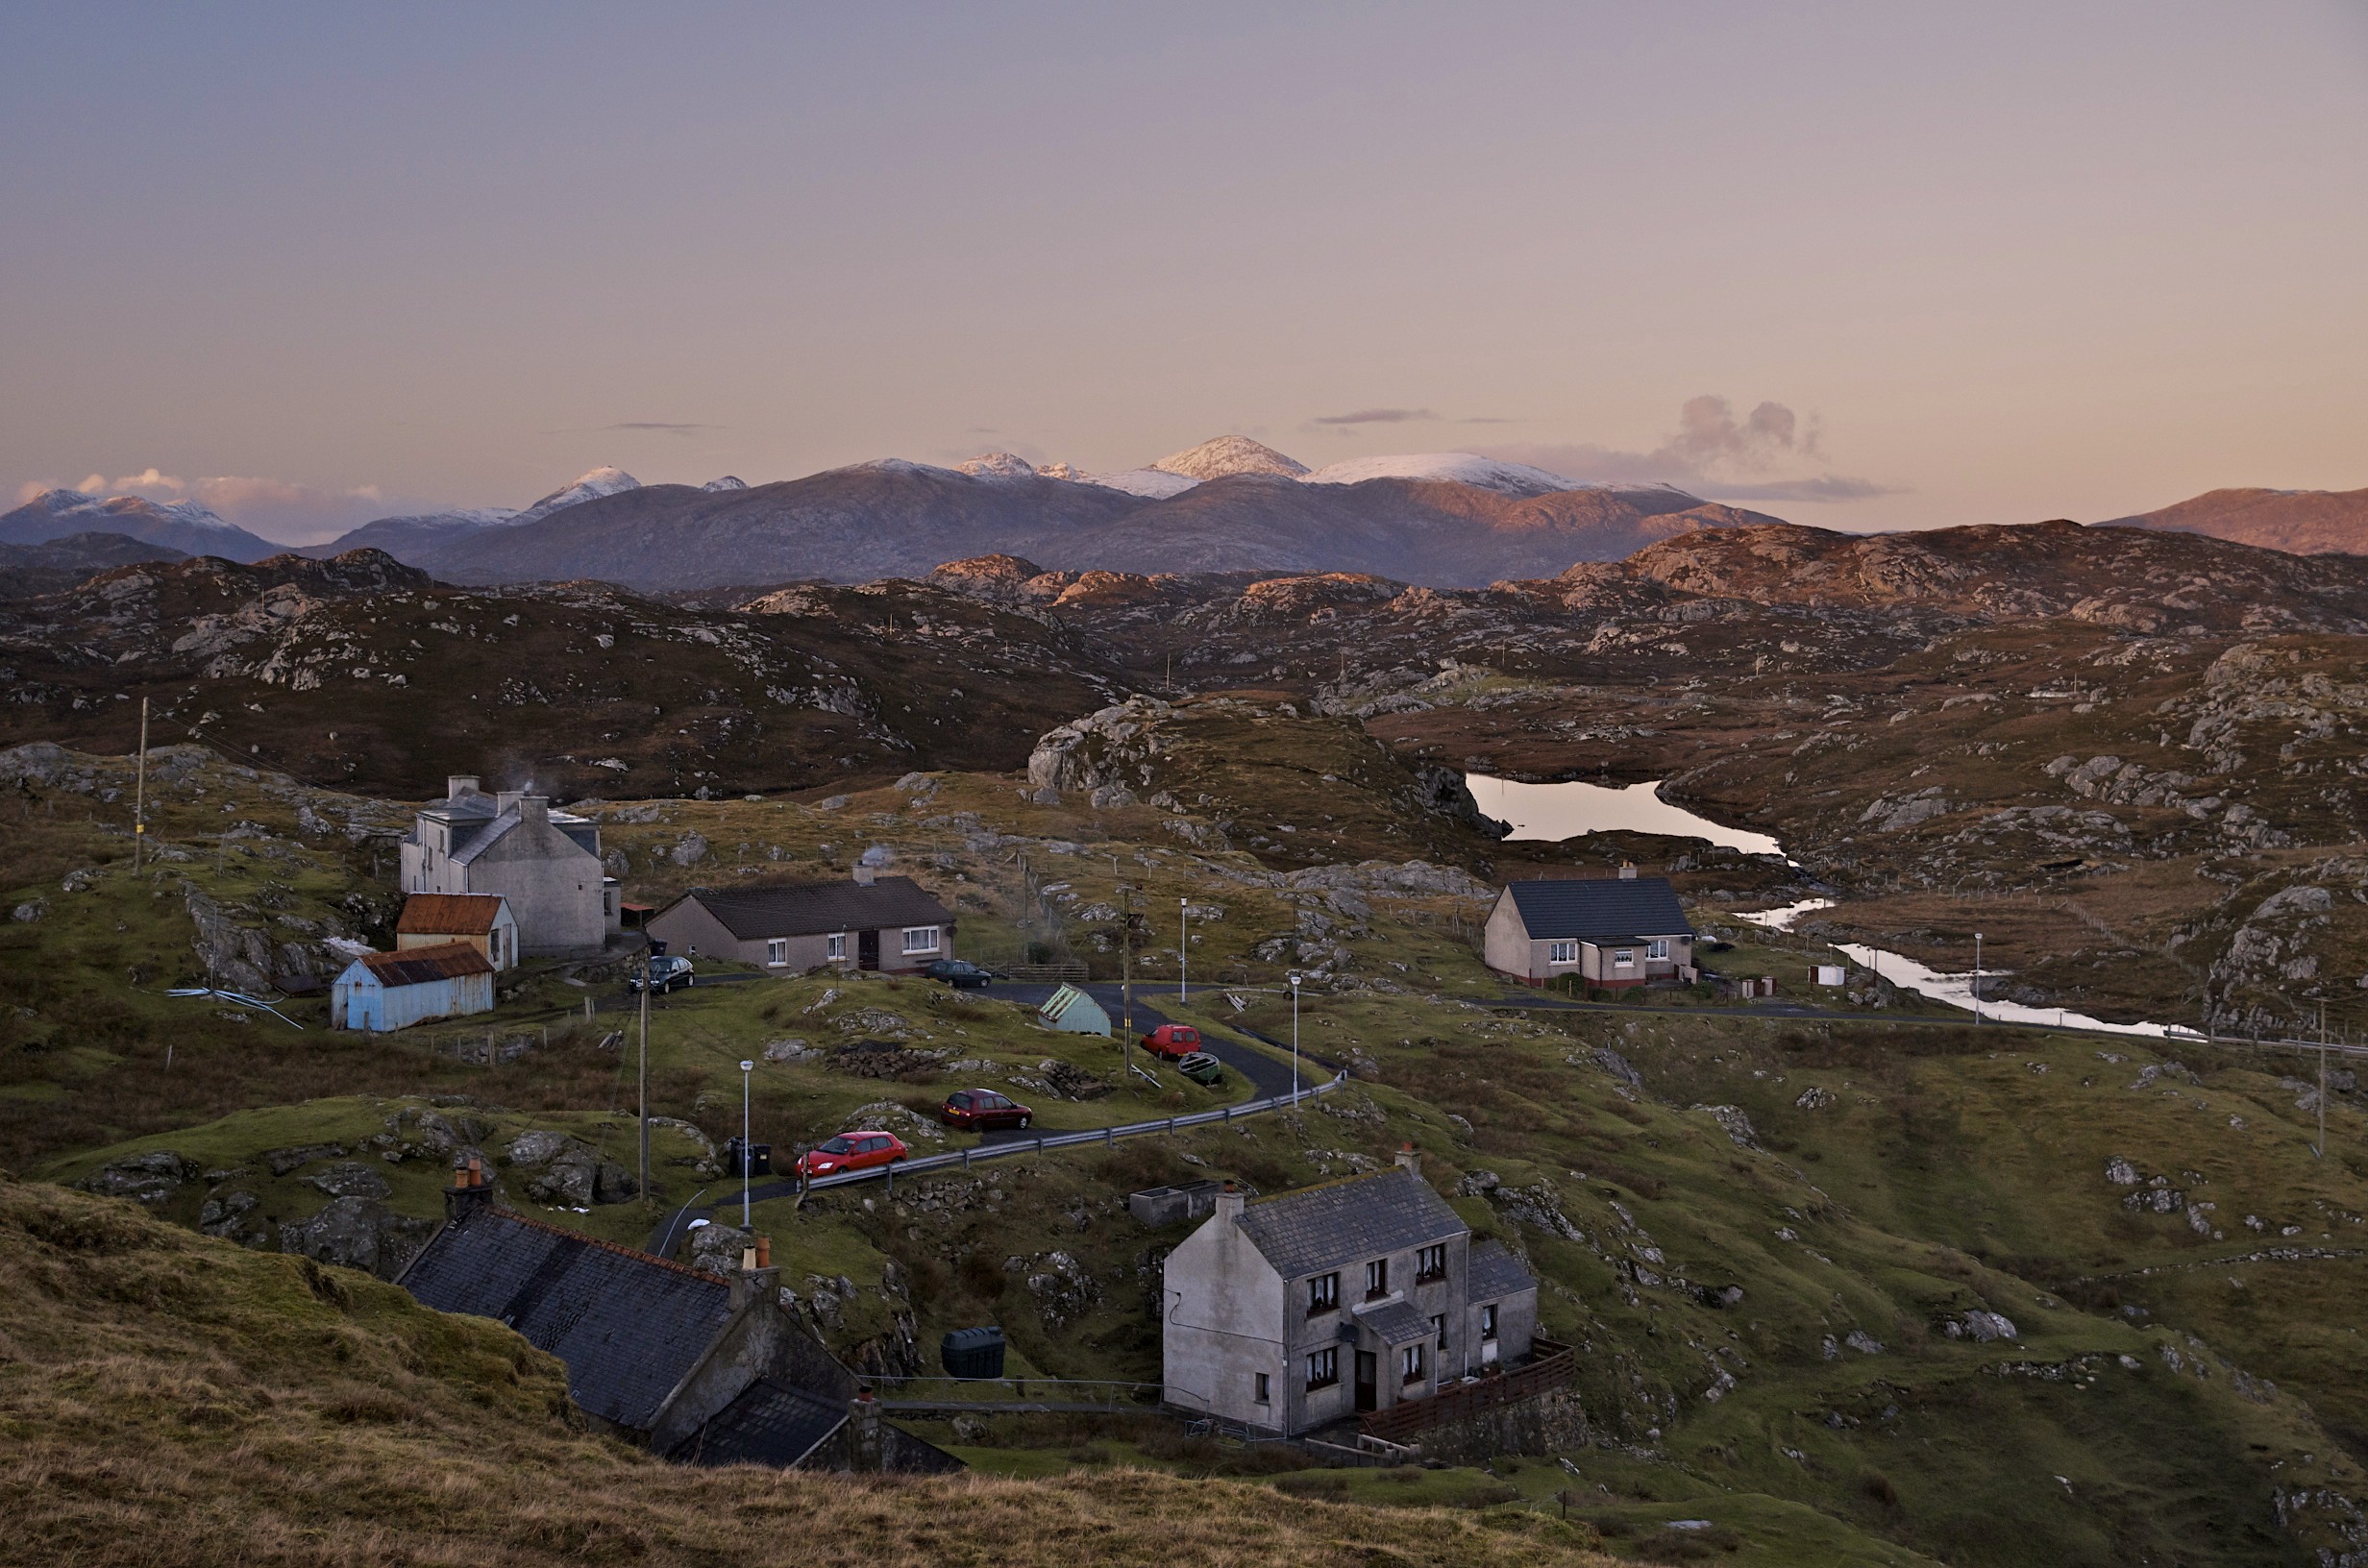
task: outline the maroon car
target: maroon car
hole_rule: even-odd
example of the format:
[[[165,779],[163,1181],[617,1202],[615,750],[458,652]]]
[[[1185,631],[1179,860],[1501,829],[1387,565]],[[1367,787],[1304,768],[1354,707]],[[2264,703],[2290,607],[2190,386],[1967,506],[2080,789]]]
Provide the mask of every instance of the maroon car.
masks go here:
[[[998,1092],[981,1090],[959,1090],[950,1095],[941,1107],[941,1121],[952,1127],[985,1129],[1012,1127],[1026,1128],[1032,1120],[1032,1110]]]

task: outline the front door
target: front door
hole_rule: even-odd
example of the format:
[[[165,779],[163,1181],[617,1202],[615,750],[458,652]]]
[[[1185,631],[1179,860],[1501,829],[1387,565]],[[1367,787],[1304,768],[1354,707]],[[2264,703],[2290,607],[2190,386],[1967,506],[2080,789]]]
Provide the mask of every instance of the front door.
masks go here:
[[[858,968],[867,971],[877,971],[880,968],[880,946],[879,932],[876,929],[861,931],[858,936]]]
[[[1355,1356],[1355,1409],[1359,1412],[1369,1412],[1377,1409],[1377,1355],[1371,1352],[1358,1351]]]

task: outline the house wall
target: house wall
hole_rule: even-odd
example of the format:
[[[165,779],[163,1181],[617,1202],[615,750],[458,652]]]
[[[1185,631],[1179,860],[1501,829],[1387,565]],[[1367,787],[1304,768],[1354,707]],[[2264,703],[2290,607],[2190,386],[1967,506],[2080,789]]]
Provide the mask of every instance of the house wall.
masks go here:
[[[1530,982],[1543,977],[1538,966],[1543,957],[1542,945],[1531,941],[1510,890],[1502,890],[1484,926],[1484,961],[1492,970]]]
[[[1392,1295],[1402,1296],[1421,1316],[1443,1316],[1447,1348],[1441,1350],[1435,1338],[1425,1342],[1425,1376],[1415,1384],[1405,1384],[1399,1374],[1396,1350],[1361,1326],[1355,1308],[1365,1304],[1364,1272],[1372,1256],[1361,1256],[1340,1264],[1340,1308],[1310,1318],[1303,1310],[1308,1279],[1293,1280],[1287,1297],[1293,1340],[1290,1351],[1295,1379],[1304,1384],[1304,1355],[1333,1343],[1341,1349],[1340,1382],[1331,1387],[1304,1394],[1301,1430],[1355,1414],[1356,1378],[1353,1352],[1364,1351],[1376,1355],[1375,1405],[1380,1409],[1435,1392],[1442,1375],[1461,1375],[1470,1335],[1464,1305],[1468,1278],[1468,1232],[1433,1238],[1447,1248],[1447,1273],[1443,1281],[1416,1285],[1417,1246],[1387,1254]],[[1344,1322],[1358,1331],[1353,1341],[1340,1336]]]
[[[728,959],[737,959],[738,940],[694,897],[685,897],[647,919],[643,928],[649,937],[664,942],[672,955],[688,956],[695,949],[700,954]]]
[[[650,934],[668,943],[671,951],[686,955],[693,946],[700,955],[759,967],[777,967],[783,974],[797,974],[830,964],[827,933],[787,935],[787,961],[778,967],[768,965],[769,938],[738,938],[692,895],[678,902],[646,922]],[[912,973],[954,953],[954,922],[939,922],[940,945],[935,952],[906,958],[901,952],[902,925],[878,929],[881,972]],[[848,930],[845,965],[851,969],[856,965],[862,927]]]
[[[1462,1369],[1467,1374],[1477,1374],[1491,1362],[1481,1333],[1481,1308],[1492,1302],[1498,1309],[1495,1364],[1512,1364],[1525,1360],[1531,1353],[1536,1335],[1538,1291],[1534,1285],[1510,1295],[1471,1298],[1464,1314],[1466,1326],[1465,1343],[1468,1348]]]
[[[401,933],[396,938],[396,951],[465,942],[483,954],[497,970],[506,970],[516,966],[520,953],[516,923],[505,908],[496,918],[490,930],[481,934],[453,933]]]
[[[1265,1431],[1294,1432],[1295,1381],[1284,1354],[1288,1302],[1282,1279],[1234,1221],[1241,1198],[1221,1196],[1219,1212],[1170,1253],[1163,1265],[1164,1306],[1162,1333],[1163,1381],[1167,1402],[1180,1409],[1201,1411]],[[1256,1372],[1269,1375],[1271,1399],[1263,1406],[1254,1400]]]
[[[604,870],[599,859],[548,821],[546,803],[530,797],[521,803],[522,821],[464,867],[469,886],[458,891],[497,894],[508,900],[525,955],[559,954],[601,950],[612,919],[604,910]]]

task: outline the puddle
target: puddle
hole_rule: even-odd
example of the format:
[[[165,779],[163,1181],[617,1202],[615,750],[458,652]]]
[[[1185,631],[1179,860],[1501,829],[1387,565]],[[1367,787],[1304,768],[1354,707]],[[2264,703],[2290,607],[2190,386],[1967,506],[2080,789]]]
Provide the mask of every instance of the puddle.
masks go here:
[[[1513,824],[1512,840],[1561,841],[1598,832],[1622,831],[1697,839],[1750,854],[1782,854],[1778,841],[1771,836],[1727,827],[1659,798],[1657,781],[1617,788],[1583,782],[1530,783],[1468,772],[1465,779],[1483,814]]]

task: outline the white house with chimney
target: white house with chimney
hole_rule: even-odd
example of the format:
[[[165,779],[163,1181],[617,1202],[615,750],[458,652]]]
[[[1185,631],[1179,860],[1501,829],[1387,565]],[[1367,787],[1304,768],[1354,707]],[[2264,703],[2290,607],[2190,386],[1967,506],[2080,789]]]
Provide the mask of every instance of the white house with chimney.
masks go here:
[[[483,793],[477,775],[452,775],[446,797],[423,806],[401,847],[402,889],[406,894],[491,894],[505,898],[515,921],[518,949],[527,956],[598,952],[620,927],[620,888],[603,866],[598,825],[590,820],[553,808],[547,796],[522,792]]]

